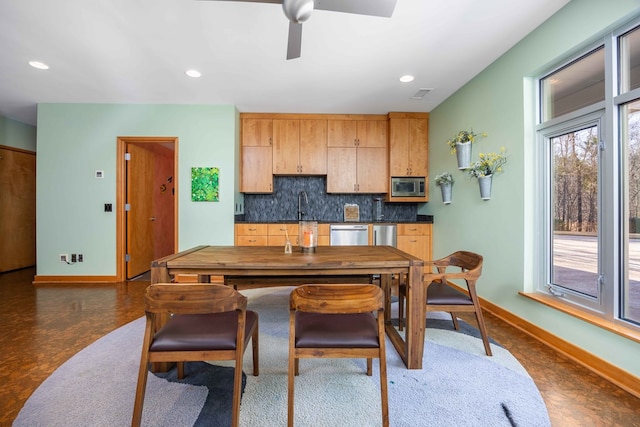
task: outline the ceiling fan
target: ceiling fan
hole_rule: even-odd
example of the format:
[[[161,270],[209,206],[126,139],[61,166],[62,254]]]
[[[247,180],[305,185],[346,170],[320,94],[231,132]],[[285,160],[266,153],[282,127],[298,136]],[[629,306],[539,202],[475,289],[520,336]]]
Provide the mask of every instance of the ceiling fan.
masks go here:
[[[228,1],[249,2],[281,4],[285,15],[290,20],[289,29],[287,55],[287,60],[300,57],[301,53],[302,23],[309,19],[313,10],[323,10],[364,15],[384,17],[391,17],[393,13],[397,0],[210,0],[213,1]]]

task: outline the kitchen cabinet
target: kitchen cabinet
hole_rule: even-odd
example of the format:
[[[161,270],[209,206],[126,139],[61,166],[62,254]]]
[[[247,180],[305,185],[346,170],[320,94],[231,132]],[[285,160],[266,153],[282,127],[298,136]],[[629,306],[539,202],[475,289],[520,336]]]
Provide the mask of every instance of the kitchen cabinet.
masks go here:
[[[299,223],[239,223],[235,225],[235,246],[282,246],[284,251],[287,233],[291,242],[294,247],[299,246]],[[330,243],[330,233],[329,224],[318,224],[318,246],[328,246]]]
[[[426,177],[428,174],[428,113],[389,113],[389,154],[390,176],[409,176]]]
[[[243,118],[241,121],[241,186],[240,191],[247,193],[273,193],[273,165],[272,156],[273,120],[267,119]]]
[[[235,224],[235,246],[266,246],[268,238],[268,228],[267,224],[249,223]]]
[[[273,119],[273,173],[277,175],[326,175],[327,171],[327,120],[319,119]]]
[[[269,223],[267,226],[267,246],[283,246],[283,251],[288,234],[289,239],[293,246],[297,246],[299,245],[298,241],[299,227],[298,223],[290,223],[286,224],[278,223]]]
[[[328,121],[327,154],[327,193],[386,193],[388,188],[388,143],[387,120],[336,120],[332,119]]]
[[[425,261],[431,260],[432,254],[431,250],[432,244],[431,240],[432,236],[432,224],[424,224],[408,223],[406,224],[398,224],[397,229],[397,248],[401,250],[417,257]]]
[[[424,177],[428,183],[428,113],[389,113],[389,183],[392,177]],[[425,196],[420,199],[392,197],[388,194],[387,201],[396,202],[408,201],[415,202],[428,202],[428,185],[425,185]]]

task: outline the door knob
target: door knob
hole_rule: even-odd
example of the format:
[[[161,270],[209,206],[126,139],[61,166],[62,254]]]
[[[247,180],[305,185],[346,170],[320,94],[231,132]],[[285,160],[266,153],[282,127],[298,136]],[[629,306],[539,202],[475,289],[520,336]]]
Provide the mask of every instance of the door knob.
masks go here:
[[[150,217],[149,220],[151,221],[155,221],[156,219],[156,217]]]

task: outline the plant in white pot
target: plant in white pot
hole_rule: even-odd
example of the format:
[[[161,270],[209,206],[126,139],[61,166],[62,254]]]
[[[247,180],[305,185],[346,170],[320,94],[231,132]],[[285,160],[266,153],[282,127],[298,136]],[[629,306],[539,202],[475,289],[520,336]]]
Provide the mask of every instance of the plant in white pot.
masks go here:
[[[445,173],[440,174],[435,177],[435,184],[440,187],[443,201],[444,204],[449,204],[453,201],[451,200],[452,196],[452,186],[455,181],[452,175],[448,172],[443,172]]]
[[[472,130],[469,131],[463,130],[458,132],[455,136],[447,141],[448,146],[449,145],[451,154],[457,156],[458,168],[462,170],[470,168],[471,158],[471,152],[472,144],[480,137],[487,137],[487,132],[476,133]]]
[[[491,197],[491,189],[493,176],[499,173],[503,172],[503,166],[508,162],[508,157],[504,148],[501,148],[500,153],[479,153],[479,160],[474,163],[467,171],[471,176],[478,179],[479,187],[482,200],[489,200]]]

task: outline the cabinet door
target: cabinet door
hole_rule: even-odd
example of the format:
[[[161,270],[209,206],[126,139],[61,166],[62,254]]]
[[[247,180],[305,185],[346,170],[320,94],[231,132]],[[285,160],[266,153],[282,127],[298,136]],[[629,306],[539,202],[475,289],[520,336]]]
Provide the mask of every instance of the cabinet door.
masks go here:
[[[432,245],[431,240],[432,226],[429,224],[398,224],[398,249],[406,252],[426,261],[432,259],[431,246]]]
[[[409,119],[390,119],[389,158],[390,176],[410,176],[409,165]]]
[[[361,193],[387,193],[388,178],[388,171],[387,152],[386,148],[363,148],[359,147],[357,150],[357,191]]]
[[[428,119],[424,118],[391,118],[390,123],[389,154],[390,176],[409,176],[426,177],[428,174]]]
[[[431,258],[431,236],[412,236],[408,235],[402,236],[398,235],[397,240],[398,249],[399,249],[425,261],[430,260]]]
[[[269,193],[273,192],[272,159],[272,147],[262,147],[248,146],[242,148],[241,192],[250,193]]]
[[[271,146],[272,142],[273,130],[272,119],[242,119],[242,146]]]
[[[387,142],[388,136],[388,124],[386,120],[365,120],[363,121],[357,121],[357,143],[358,147],[371,147],[386,148],[388,144]]]
[[[273,174],[286,174],[290,175],[299,173],[299,155],[300,133],[299,120],[273,120]]]
[[[357,192],[356,186],[357,178],[356,171],[357,149],[354,147],[350,148],[328,147],[328,154],[327,177],[327,193],[352,193]]]
[[[328,136],[327,143],[328,147],[353,147],[356,145],[357,131],[357,121],[351,120],[328,120],[327,127],[328,125]]]
[[[428,119],[409,119],[409,137],[408,139],[409,143],[407,156],[411,176],[428,176]]]
[[[301,167],[300,172],[306,175],[327,175],[327,120],[318,119],[308,120],[300,120],[300,158],[299,163]]]

